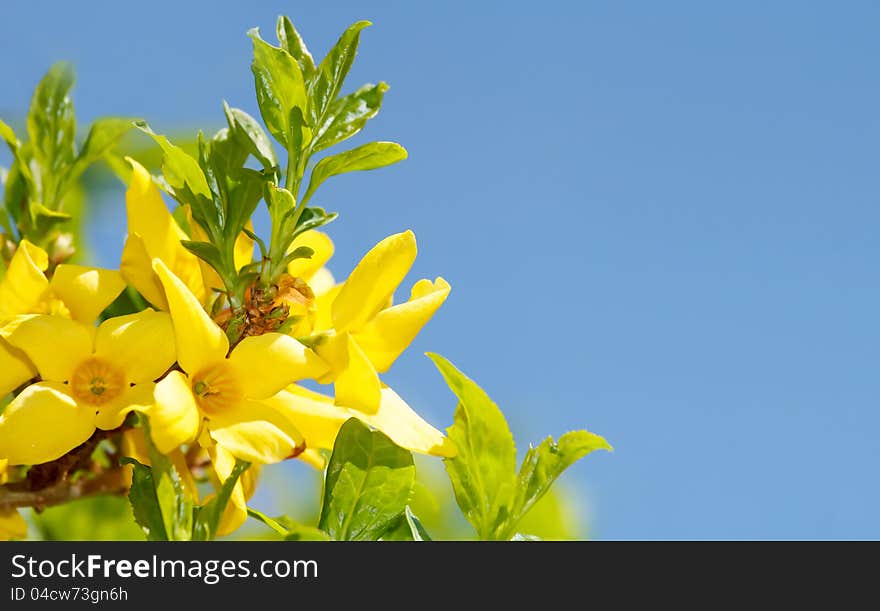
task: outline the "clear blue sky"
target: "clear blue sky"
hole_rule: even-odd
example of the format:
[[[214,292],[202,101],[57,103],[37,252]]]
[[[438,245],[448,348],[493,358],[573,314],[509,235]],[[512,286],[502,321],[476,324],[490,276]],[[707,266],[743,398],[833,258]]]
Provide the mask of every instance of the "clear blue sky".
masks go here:
[[[880,324],[880,206],[880,76],[880,8],[873,2],[497,2],[235,2],[61,3],[32,0],[4,6],[0,56],[4,57],[0,114],[20,117],[39,74],[55,59],[71,59],[80,73],[74,100],[83,121],[105,114],[143,115],[161,132],[184,126],[219,127],[221,98],[256,113],[245,30],[258,24],[269,37],[278,13],[290,14],[314,50],[323,53],[349,21],[371,19],[351,82],[386,80],[392,85],[382,112],[365,131],[369,138],[398,140],[410,149],[410,160],[388,170],[336,178],[322,189],[321,203],[343,214],[330,230],[339,247],[332,269],[342,276],[368,247],[388,233],[414,228],[421,250],[412,278],[443,274],[454,286],[449,302],[386,379],[439,427],[449,425],[454,403],[422,351],[442,352],[483,384],[507,413],[520,442],[582,426],[606,435],[618,451],[584,460],[566,477],[588,497],[597,538],[880,538]],[[118,210],[100,230],[102,263],[115,265],[125,230]]]

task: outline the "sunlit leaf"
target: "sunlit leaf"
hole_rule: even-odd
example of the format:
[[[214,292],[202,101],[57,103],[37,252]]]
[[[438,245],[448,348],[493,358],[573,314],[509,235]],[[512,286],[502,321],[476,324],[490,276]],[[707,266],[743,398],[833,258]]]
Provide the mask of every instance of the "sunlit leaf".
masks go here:
[[[308,187],[303,197],[303,201],[307,202],[316,190],[324,181],[333,176],[349,172],[371,170],[394,164],[407,158],[407,151],[397,143],[389,142],[372,142],[348,151],[324,158],[313,169]]]
[[[410,496],[415,476],[415,468],[411,454],[393,443],[388,437],[379,431],[373,431],[353,417],[343,425],[338,434],[327,470],[324,496],[319,527],[336,540],[377,540],[390,528],[403,513]]]

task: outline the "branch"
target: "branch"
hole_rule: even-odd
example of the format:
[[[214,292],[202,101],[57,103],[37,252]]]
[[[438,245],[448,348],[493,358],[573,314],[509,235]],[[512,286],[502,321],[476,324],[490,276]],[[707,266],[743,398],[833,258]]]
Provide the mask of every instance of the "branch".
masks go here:
[[[0,511],[25,507],[34,507],[38,512],[45,508],[78,499],[102,495],[121,495],[127,493],[130,485],[129,475],[124,467],[119,467],[104,472],[93,478],[81,478],[74,482],[65,480],[38,490],[20,490],[10,486],[0,486]]]

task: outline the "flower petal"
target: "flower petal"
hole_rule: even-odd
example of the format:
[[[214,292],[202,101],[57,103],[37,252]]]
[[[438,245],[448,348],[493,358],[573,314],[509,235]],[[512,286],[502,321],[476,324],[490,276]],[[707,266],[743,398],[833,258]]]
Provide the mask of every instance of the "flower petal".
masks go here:
[[[17,509],[0,510],[0,541],[7,541],[13,539],[24,539],[27,535],[27,524],[24,519],[20,514]]]
[[[154,403],[143,410],[149,417],[151,436],[156,448],[161,452],[166,454],[180,445],[193,441],[198,433],[201,417],[187,379],[180,371],[172,371],[157,384],[154,390]]]
[[[316,352],[332,367],[331,378],[335,385],[336,403],[367,413],[375,413],[379,407],[381,384],[375,369],[363,351],[348,332],[330,336],[316,346]]]
[[[383,432],[399,446],[418,453],[444,457],[451,457],[456,455],[456,449],[453,443],[438,430],[425,421],[402,399],[388,386],[382,388],[381,395],[381,403],[378,411],[371,415],[359,415],[358,417],[371,426]]]
[[[0,281],[0,320],[19,314],[32,313],[36,311],[39,303],[50,285],[43,272],[48,268],[48,257],[47,253],[27,240],[22,240],[13,256],[5,273]]]
[[[381,391],[381,403],[376,413],[367,414],[341,406],[335,405],[332,398],[296,385],[292,385],[268,401],[277,409],[285,411],[302,432],[309,448],[332,448],[338,430],[347,419],[353,416],[358,418],[370,426],[383,432],[399,446],[418,453],[448,457],[454,456],[456,452],[454,445],[438,430],[425,421],[402,400],[391,388],[384,386]]]
[[[359,329],[384,307],[408,272],[416,257],[417,250],[415,237],[411,230],[385,238],[363,257],[344,284],[332,307],[332,316],[335,328],[340,332],[353,329]]]
[[[143,312],[111,318],[105,321],[98,327],[95,338],[95,354],[123,368],[128,383],[141,383],[155,381],[174,364],[176,358],[174,329],[168,313],[145,310]]]
[[[243,230],[238,236],[234,244],[234,249],[233,258],[236,271],[253,261],[254,253],[254,242]],[[252,223],[249,219],[245,226],[248,231],[254,232],[254,228]]]
[[[304,246],[311,248],[313,252],[311,258],[294,259],[288,266],[288,274],[303,279],[311,285],[310,279],[324,266],[334,253],[334,246],[332,240],[325,233],[315,230],[309,230],[296,237],[287,251],[291,252],[297,248]]]
[[[336,298],[339,294],[345,284],[338,284],[328,288],[322,293],[315,293],[315,311],[313,323],[313,331],[318,332],[327,331],[333,328],[332,310],[332,306]]]
[[[245,401],[238,405],[225,409],[220,417],[213,417],[208,424],[210,434],[217,444],[236,457],[253,463],[266,464],[275,463],[290,457],[302,449],[304,442],[302,435],[285,414],[262,402],[256,401]]]
[[[409,345],[446,299],[451,289],[450,285],[442,278],[438,277],[433,283],[425,278],[414,285],[409,301],[384,309],[354,335],[358,343],[367,355],[379,373],[385,373],[397,358]]]
[[[158,309],[168,311],[168,305],[161,282],[152,268],[152,260],[140,235],[132,232],[126,239],[123,250],[120,265],[120,272],[124,279],[132,286],[149,302]]]
[[[89,324],[93,323],[100,313],[117,298],[125,287],[125,282],[118,271],[67,264],[62,264],[57,266],[50,282],[50,287],[54,294],[62,300],[74,319]]]
[[[132,411],[147,412],[153,404],[155,384],[148,382],[125,389],[119,397],[101,406],[96,410],[95,421],[96,427],[105,430],[111,430],[121,426],[128,414]]]
[[[243,524],[247,517],[247,502],[253,495],[256,489],[259,471],[259,465],[254,464],[243,473],[234,487],[230,500],[221,518],[217,531],[217,536],[223,536],[235,531]],[[212,463],[219,482],[224,482],[230,476],[236,461],[235,457],[220,446],[216,444],[211,451]]]
[[[203,308],[199,300],[175,274],[160,259],[154,259],[153,265],[164,287],[174,328],[177,357],[179,363],[186,372],[194,374],[225,358],[228,351],[229,345],[226,335],[214,322]]]
[[[246,337],[235,347],[229,357],[229,363],[232,367],[245,397],[253,399],[263,399],[273,395],[292,382],[304,379],[314,379],[329,372],[329,366],[315,353],[293,338],[279,333],[268,333],[263,335]]]
[[[306,447],[313,449],[332,449],[338,431],[345,422],[354,415],[350,410],[335,405],[332,398],[320,394],[292,384],[288,389],[280,392],[264,402],[283,413],[294,423],[305,439]]]
[[[165,263],[194,293],[201,303],[206,299],[206,292],[199,265],[200,259],[181,245],[181,240],[189,239],[174,219],[163,201],[160,191],[145,168],[131,158],[127,158],[133,169],[130,183],[126,193],[126,203],[129,236],[135,234],[139,235],[149,257],[162,259]],[[138,274],[143,274],[148,270],[141,270]]]
[[[335,279],[330,271],[326,267],[322,267],[315,272],[308,281],[309,286],[316,297],[317,298],[331,291],[336,285]]]
[[[0,416],[0,453],[11,465],[26,464],[41,464],[57,459],[87,440],[95,430],[94,411],[91,407],[78,405],[76,401],[66,393],[64,385],[51,382],[41,382],[28,387],[9,404]]]
[[[23,351],[35,366],[43,379],[60,382],[68,380],[78,364],[92,354],[94,328],[70,319],[48,315],[23,315],[13,319],[0,330],[0,335],[13,346]]]
[[[19,349],[12,346],[2,339],[0,339],[0,397],[4,396],[35,376],[37,372],[25,353]]]

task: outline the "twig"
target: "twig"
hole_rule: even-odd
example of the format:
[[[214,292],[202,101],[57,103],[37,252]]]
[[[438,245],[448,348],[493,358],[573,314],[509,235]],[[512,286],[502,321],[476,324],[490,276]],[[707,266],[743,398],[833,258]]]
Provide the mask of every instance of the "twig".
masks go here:
[[[78,499],[101,495],[121,495],[127,493],[130,481],[127,471],[124,467],[119,467],[104,472],[94,478],[83,478],[73,482],[65,480],[38,490],[21,490],[8,486],[0,486],[0,511],[5,510],[26,507],[34,507],[38,512],[45,508]]]

